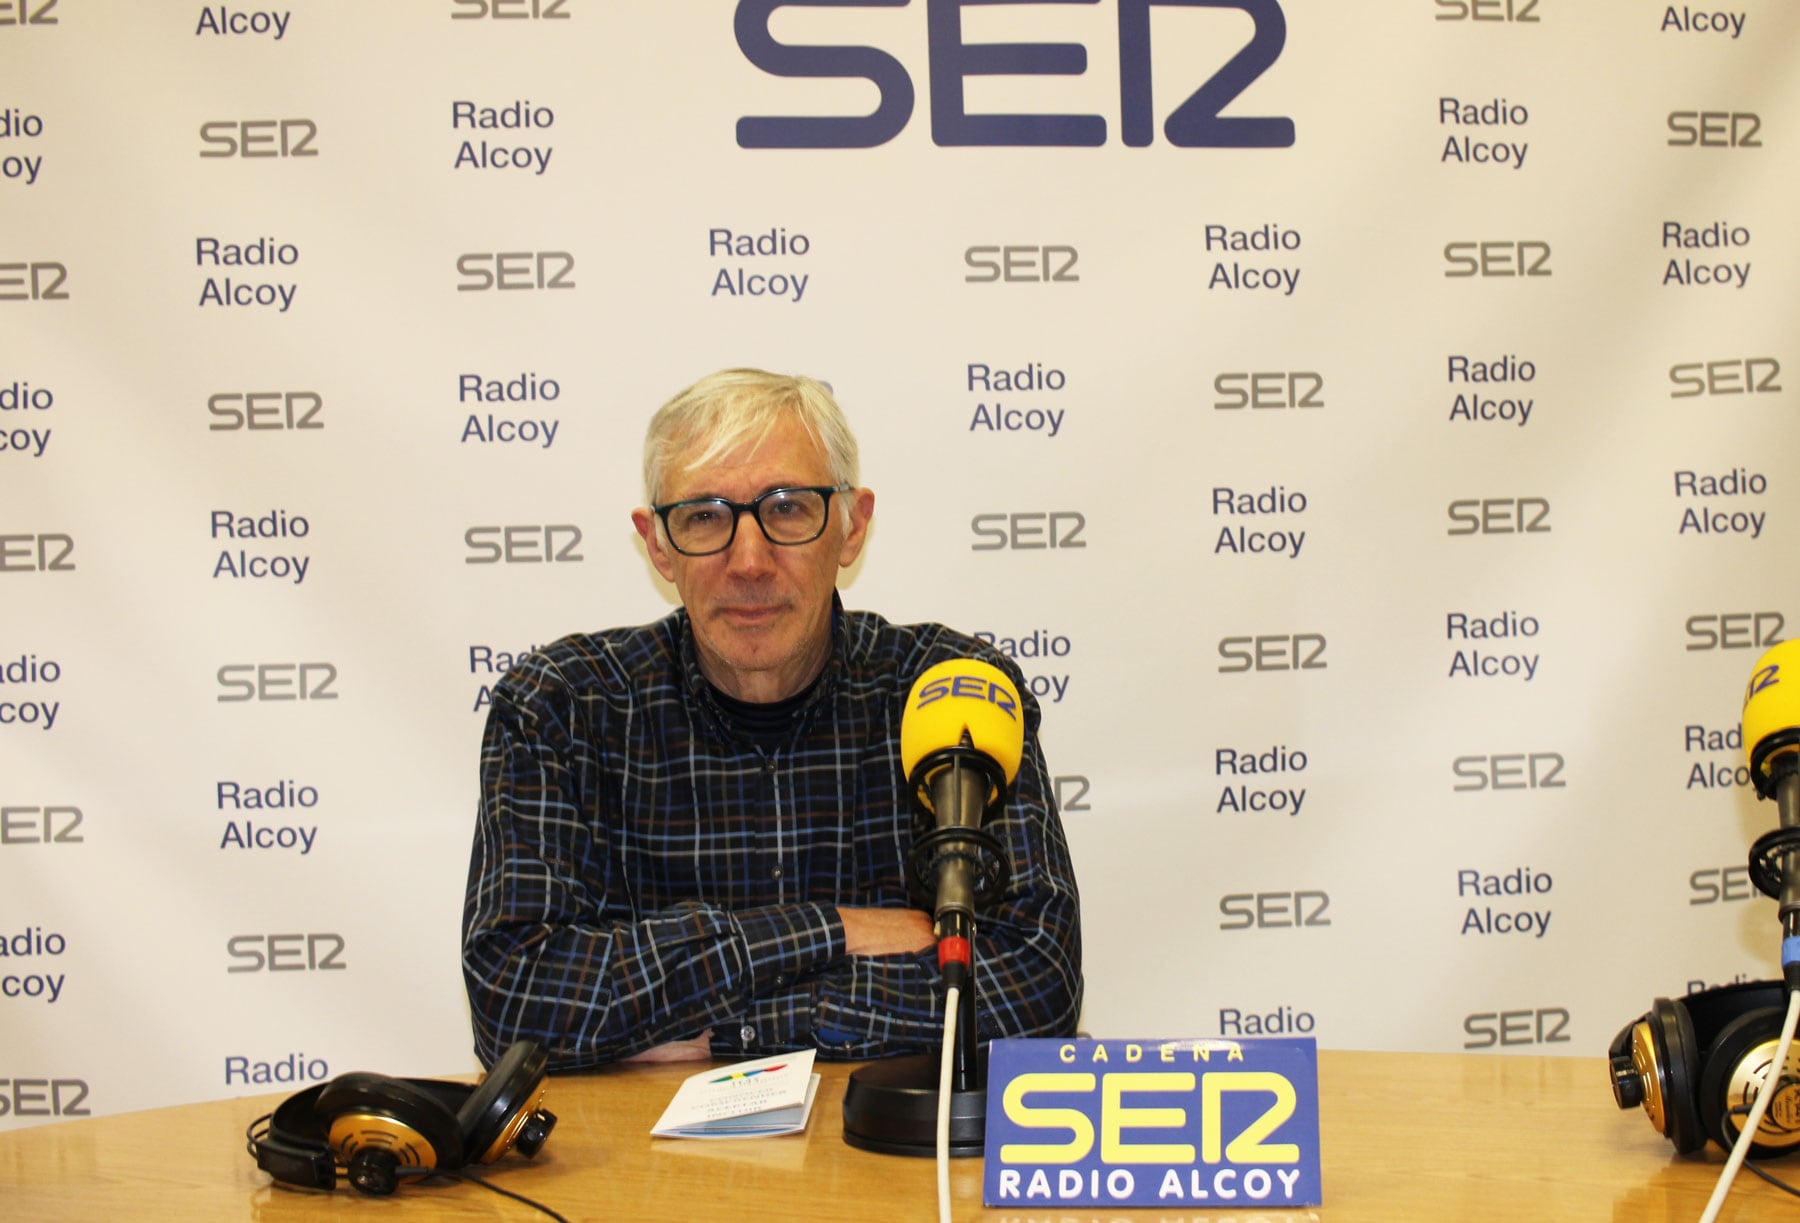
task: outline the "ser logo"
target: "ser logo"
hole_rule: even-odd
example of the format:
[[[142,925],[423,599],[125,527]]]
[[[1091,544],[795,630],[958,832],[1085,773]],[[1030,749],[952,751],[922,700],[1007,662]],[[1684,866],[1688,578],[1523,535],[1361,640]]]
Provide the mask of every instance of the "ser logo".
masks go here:
[[[324,421],[319,419],[323,400],[317,393],[305,391],[273,392],[217,393],[208,398],[208,413],[216,418],[209,426],[209,431],[271,431],[324,429]]]
[[[1475,1049],[1570,1042],[1570,1038],[1566,1031],[1571,1012],[1561,1006],[1471,1014],[1465,1017],[1463,1028],[1469,1039],[1464,1042],[1464,1049]]]
[[[574,289],[576,285],[571,276],[576,261],[571,253],[558,251],[531,252],[464,253],[457,258],[456,267],[461,279],[457,286],[458,292],[551,290]]]
[[[216,120],[203,123],[199,130],[203,146],[199,152],[200,158],[263,158],[316,157],[320,152],[311,145],[317,134],[317,123],[305,118],[257,120]]]
[[[1688,642],[1685,648],[1687,652],[1742,649],[1763,649],[1779,643],[1785,624],[1784,614],[1777,611],[1694,614],[1687,618],[1685,625]]]
[[[1449,266],[1444,273],[1445,278],[1480,278],[1548,277],[1553,274],[1548,265],[1551,249],[1548,243],[1534,240],[1495,240],[1491,241],[1461,241],[1448,243],[1444,248],[1444,259]]]
[[[0,806],[0,846],[15,844],[61,844],[84,843],[85,837],[77,832],[84,821],[83,812],[78,806]]]
[[[65,286],[67,275],[66,265],[58,261],[35,261],[31,262],[0,262],[0,301],[51,300],[69,300],[69,294]]]
[[[1460,499],[1449,503],[1448,514],[1452,524],[1447,530],[1447,535],[1548,533],[1552,530],[1548,521],[1550,504],[1545,498],[1528,496],[1512,498]]]
[[[1670,398],[1687,398],[1700,396],[1777,393],[1784,389],[1776,380],[1780,373],[1780,362],[1772,356],[1676,364],[1670,368],[1669,377],[1677,389],[1671,391]]]
[[[1082,76],[1088,69],[1088,48],[1082,43],[1042,42],[966,43],[962,31],[963,0],[928,0],[924,7],[932,142],[941,147],[1100,147],[1108,141],[1107,118],[1096,114],[968,113],[963,85],[970,76]],[[909,124],[915,105],[915,82],[905,65],[885,50],[871,46],[795,45],[778,42],[770,31],[771,17],[794,0],[739,0],[733,30],[744,58],[767,74],[788,79],[869,81],[880,99],[868,115],[744,116],[737,123],[736,140],[742,148],[873,148],[894,138]],[[1251,18],[1251,39],[1203,83],[1184,96],[1187,83],[1163,83],[1166,96],[1185,97],[1165,118],[1163,133],[1172,146],[1183,148],[1287,148],[1295,143],[1295,127],[1291,118],[1222,114],[1276,62],[1285,44],[1286,20],[1277,0],[1207,0],[1205,7],[1235,9]],[[1181,0],[1117,0],[1120,132],[1124,145],[1143,148],[1154,143],[1156,114],[1152,89],[1152,9],[1189,6]],[[910,0],[840,0],[837,8],[906,8]],[[1173,51],[1165,48],[1162,63],[1172,62]]]
[[[1720,868],[1702,868],[1691,873],[1689,883],[1690,891],[1689,906],[1697,906],[1751,900],[1757,894],[1751,883],[1749,865],[1733,865]]]
[[[328,662],[229,664],[219,667],[216,680],[223,691],[215,698],[219,703],[313,701],[336,700],[340,695],[332,688],[338,677],[337,666]]]
[[[572,524],[542,525],[473,526],[467,529],[464,538],[470,554],[464,558],[466,564],[577,563],[586,559],[576,550],[583,539],[580,528]]]
[[[1697,111],[1675,111],[1668,114],[1667,126],[1672,134],[1666,143],[1673,147],[1723,147],[1760,148],[1760,116],[1750,112]]]
[[[1566,761],[1561,753],[1552,751],[1460,756],[1453,759],[1453,774],[1458,780],[1452,790],[1459,792],[1495,791],[1564,788],[1568,785],[1561,776]]]
[[[1092,809],[1087,797],[1091,788],[1090,779],[1083,775],[1061,775],[1053,779],[1058,807],[1062,813],[1086,813]]]
[[[565,10],[566,0],[452,0],[453,8],[451,20],[498,19],[523,19],[568,20],[572,15]]]
[[[1228,919],[1220,923],[1220,930],[1317,927],[1328,927],[1333,923],[1325,916],[1331,900],[1326,892],[1313,890],[1229,894],[1220,898],[1219,909]]]
[[[244,934],[231,937],[226,946],[232,961],[225,970],[232,974],[261,972],[316,971],[340,971],[348,968],[341,958],[345,949],[345,939],[338,933],[281,933],[277,934]]]
[[[77,569],[72,557],[74,546],[72,537],[61,533],[43,534],[0,534],[0,572],[68,572]]]
[[[0,1116],[85,1117],[92,1114],[85,1104],[90,1091],[87,1080],[71,1078],[46,1079],[0,1079]]]
[[[51,14],[59,0],[0,0],[0,26],[59,25],[59,19]]]
[[[975,515],[970,526],[980,542],[971,544],[972,551],[1061,549],[1084,548],[1088,545],[1081,536],[1086,524],[1085,514],[1075,511],[1040,512],[988,513]]]
[[[1302,371],[1223,372],[1214,379],[1214,391],[1219,397],[1213,404],[1214,410],[1323,409],[1326,405],[1322,398],[1323,378],[1317,372]]]
[[[1538,0],[1436,0],[1438,11],[1435,21],[1453,21],[1538,23],[1540,19],[1535,12]]]
[[[1218,642],[1218,654],[1227,661],[1218,667],[1219,673],[1229,673],[1326,669],[1325,653],[1328,639],[1317,633],[1281,634],[1225,637]]]
[[[966,283],[1018,282],[1079,282],[1080,277],[1074,270],[1079,255],[1075,247],[1064,245],[968,246],[964,256],[965,264],[973,270],[964,277]]]
[[[922,709],[944,698],[983,701],[993,705],[1013,721],[1019,721],[1017,703],[1009,684],[1004,685],[997,681],[978,675],[961,674],[940,678],[919,689],[913,709]]]

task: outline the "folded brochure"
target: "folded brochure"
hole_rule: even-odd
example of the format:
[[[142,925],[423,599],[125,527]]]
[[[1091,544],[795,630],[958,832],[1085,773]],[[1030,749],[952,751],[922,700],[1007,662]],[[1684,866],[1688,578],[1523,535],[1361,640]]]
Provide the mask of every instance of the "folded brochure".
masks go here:
[[[771,1136],[802,1132],[807,1123],[821,1076],[812,1072],[815,1050],[805,1051],[715,1067],[686,1078],[651,1131],[653,1135],[668,1137],[719,1138]]]

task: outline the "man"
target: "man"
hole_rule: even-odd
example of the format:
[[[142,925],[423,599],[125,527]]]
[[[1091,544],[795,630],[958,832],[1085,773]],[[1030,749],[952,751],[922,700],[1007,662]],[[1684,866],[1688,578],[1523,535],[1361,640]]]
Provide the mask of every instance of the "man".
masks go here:
[[[683,607],[651,626],[573,635],[529,655],[495,688],[481,756],[481,797],[465,905],[463,961],[479,1057],[490,1065],[513,1040],[537,1039],[563,1071],[632,1058],[743,1057],[814,1046],[826,1057],[864,1059],[933,1048],[942,1030],[930,915],[908,907],[902,864],[919,830],[899,760],[899,725],[911,681],[937,661],[978,656],[1011,675],[1028,709],[1024,760],[1003,815],[987,824],[1010,852],[1011,885],[976,927],[980,1036],[1071,1034],[1081,1003],[1079,900],[1036,733],[1040,713],[1010,659],[941,625],[893,625],[873,613],[845,611],[835,592],[837,570],[853,563],[866,542],[875,496],[858,485],[857,445],[828,389],[813,380],[734,369],[710,376],[671,400],[651,421],[645,452],[646,506],[631,515],[653,565],[677,590]]]

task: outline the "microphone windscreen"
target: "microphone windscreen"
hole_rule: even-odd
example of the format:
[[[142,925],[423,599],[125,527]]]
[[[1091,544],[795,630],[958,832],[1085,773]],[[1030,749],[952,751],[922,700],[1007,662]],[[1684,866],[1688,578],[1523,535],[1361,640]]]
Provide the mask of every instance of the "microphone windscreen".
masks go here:
[[[1742,738],[1745,751],[1754,762],[1757,747],[1773,734],[1800,729],[1800,638],[1778,643],[1763,654],[1756,664],[1746,690],[1742,721]]]
[[[990,664],[972,659],[954,659],[934,665],[919,676],[909,692],[901,724],[901,753],[904,772],[910,779],[918,763],[932,752],[959,745],[966,731],[973,747],[1000,765],[1010,785],[1020,768],[1024,737],[1024,711],[1016,688],[1006,674]]]

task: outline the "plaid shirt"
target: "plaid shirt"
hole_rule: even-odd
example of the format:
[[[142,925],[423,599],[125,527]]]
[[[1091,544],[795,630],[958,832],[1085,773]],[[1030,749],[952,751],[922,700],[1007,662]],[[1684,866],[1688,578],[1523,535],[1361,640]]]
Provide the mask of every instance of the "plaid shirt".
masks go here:
[[[977,921],[976,960],[980,1039],[1073,1033],[1082,998],[1078,893],[1036,732],[1040,714],[1015,664],[986,645],[935,624],[900,626],[837,606],[832,658],[782,746],[758,747],[723,719],[698,663],[685,610],[648,626],[570,636],[528,656],[495,688],[481,755],[481,800],[465,901],[463,963],[479,1058],[491,1065],[510,1042],[533,1038],[548,1049],[553,1070],[592,1067],[710,1029],[714,1056],[748,1056],[814,1046],[826,1057],[861,1059],[936,1048],[942,1022],[935,952],[849,957],[835,906],[908,906],[902,864],[920,829],[899,763],[899,723],[913,678],[940,660],[978,656],[1012,675],[1028,711],[1024,760],[1004,811],[986,825],[1010,851],[1012,878],[1004,897]]]

